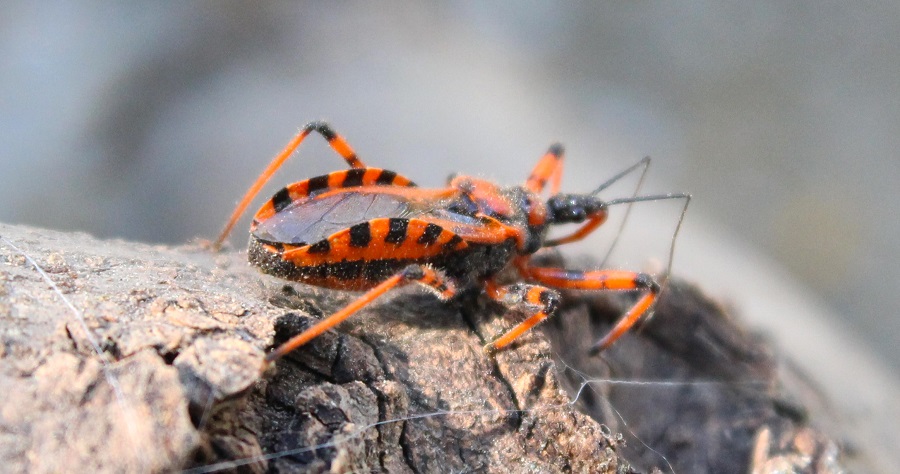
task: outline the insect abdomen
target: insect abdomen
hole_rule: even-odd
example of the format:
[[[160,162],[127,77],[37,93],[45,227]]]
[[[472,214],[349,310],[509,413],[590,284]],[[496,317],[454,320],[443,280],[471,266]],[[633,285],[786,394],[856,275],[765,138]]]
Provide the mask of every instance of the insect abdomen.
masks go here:
[[[441,269],[449,260],[462,258],[468,246],[459,236],[435,224],[418,219],[378,218],[357,224],[335,233],[327,238],[311,244],[287,244],[264,241],[251,234],[249,253],[250,262],[268,273],[278,277],[338,289],[367,289],[382,281],[410,264],[429,264]]]
[[[431,265],[437,268],[443,268],[450,259],[465,259],[466,250],[449,252],[428,258],[393,258],[389,257],[369,260],[352,259],[308,265],[298,265],[282,258],[281,254],[273,251],[273,246],[251,236],[248,252],[249,261],[263,272],[280,278],[334,289],[353,290],[365,290],[373,287],[411,264],[422,264]]]

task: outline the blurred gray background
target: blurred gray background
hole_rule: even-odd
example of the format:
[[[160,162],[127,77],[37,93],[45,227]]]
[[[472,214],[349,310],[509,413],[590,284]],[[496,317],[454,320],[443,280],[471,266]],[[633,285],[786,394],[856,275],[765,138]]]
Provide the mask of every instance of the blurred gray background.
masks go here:
[[[549,144],[558,139],[568,145],[564,189],[585,192],[645,155],[654,157],[646,192],[689,191],[695,196],[679,245],[674,268],[726,299],[781,271],[799,280],[839,316],[838,333],[849,340],[859,339],[889,367],[898,367],[900,218],[900,3],[762,2],[750,4],[714,2],[583,4],[563,7],[552,3],[489,5],[474,2],[321,4],[227,2],[98,4],[71,2],[4,2],[0,31],[0,215],[2,221],[153,242],[182,243],[196,237],[214,238],[241,194],[270,159],[307,120],[327,118],[368,164],[399,171],[423,185],[440,185],[455,171],[520,183]],[[655,203],[635,207],[616,263],[634,268],[665,259],[679,206]],[[314,136],[262,194],[266,196],[286,183],[343,167],[342,161]],[[602,254],[609,242],[600,236],[572,251]],[[611,190],[609,197],[630,195],[635,179]],[[240,249],[246,241],[246,218],[231,242]],[[762,274],[743,268],[766,261]],[[724,288],[718,275],[736,276]]]

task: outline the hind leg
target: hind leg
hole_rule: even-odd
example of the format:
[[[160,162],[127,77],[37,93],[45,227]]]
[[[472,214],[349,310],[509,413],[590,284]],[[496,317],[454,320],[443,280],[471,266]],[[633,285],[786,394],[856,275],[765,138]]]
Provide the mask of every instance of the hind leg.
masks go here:
[[[247,191],[234,210],[220,235],[213,244],[213,249],[219,249],[252,200],[273,175],[296,150],[308,135],[314,131],[322,135],[336,152],[343,157],[347,164],[352,168],[364,168],[365,164],[360,161],[345,139],[333,131],[326,122],[318,121],[308,123],[269,164]]]

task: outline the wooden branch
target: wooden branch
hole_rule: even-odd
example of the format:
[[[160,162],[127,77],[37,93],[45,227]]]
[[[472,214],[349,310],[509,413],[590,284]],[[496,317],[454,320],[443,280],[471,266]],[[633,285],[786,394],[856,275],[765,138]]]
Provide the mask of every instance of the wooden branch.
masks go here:
[[[683,283],[670,288],[651,322],[640,333],[627,336],[601,358],[586,358],[586,349],[622,310],[628,296],[568,295],[560,316],[493,358],[483,355],[482,345],[513,325],[516,318],[474,296],[458,304],[443,304],[411,287],[385,298],[281,361],[266,375],[257,373],[266,349],[348,302],[352,294],[290,284],[259,274],[247,265],[241,252],[214,254],[196,245],[171,248],[0,224],[0,388],[0,460],[9,471],[161,472],[186,469],[204,473],[216,470],[330,472],[633,472],[673,466],[676,472],[745,472],[770,466],[837,466],[835,443],[809,427],[802,400],[784,395],[771,352],[725,317],[720,308]],[[596,381],[583,387],[584,375],[628,381],[653,380],[651,384],[625,385]],[[29,258],[47,273],[53,287],[36,271]],[[568,403],[579,392],[578,405]]]

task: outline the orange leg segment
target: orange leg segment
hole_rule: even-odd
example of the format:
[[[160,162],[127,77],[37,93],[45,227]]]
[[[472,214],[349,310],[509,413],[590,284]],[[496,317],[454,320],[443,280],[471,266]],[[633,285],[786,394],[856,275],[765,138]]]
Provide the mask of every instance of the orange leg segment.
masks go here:
[[[266,356],[263,368],[263,372],[274,362],[290,352],[300,347],[346,319],[391,289],[414,282],[418,283],[432,290],[443,300],[453,297],[456,291],[455,286],[440,273],[429,267],[418,265],[410,265],[398,273],[380,283],[340,310],[310,327],[304,331],[288,340]]]
[[[548,181],[552,181],[551,188],[551,194],[557,194],[560,188],[564,153],[564,149],[562,145],[558,143],[551,146],[547,152],[535,166],[525,184],[526,188],[533,192],[538,193],[542,191],[546,185]]]
[[[486,353],[491,353],[508,345],[520,336],[555,312],[559,302],[559,296],[557,292],[539,285],[521,284],[515,284],[503,287],[498,287],[492,282],[488,282],[485,286],[485,290],[488,296],[511,309],[531,314],[525,320],[494,341],[486,345],[484,349]]]
[[[571,234],[567,236],[545,241],[542,247],[551,247],[579,241],[586,237],[606,221],[608,215],[607,211],[604,209],[594,214],[589,216],[583,226],[579,228]]]
[[[639,321],[642,316],[647,313],[658,297],[660,290],[658,283],[648,274],[627,271],[613,270],[577,271],[554,268],[528,267],[527,263],[519,262],[518,266],[521,273],[526,277],[553,288],[585,290],[642,290],[647,291],[626,313],[614,326],[609,333],[594,344],[590,350],[590,354],[595,354],[606,349]]]
[[[337,153],[341,155],[351,168],[364,168],[365,166],[357,157],[355,153],[343,137],[334,132],[326,122],[311,122],[304,127],[269,164],[247,191],[233,212],[220,235],[213,245],[213,249],[219,249],[252,200],[273,175],[294,152],[308,135],[314,131],[320,133]]]

